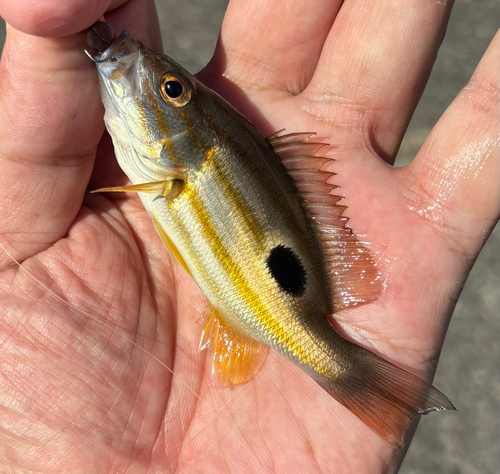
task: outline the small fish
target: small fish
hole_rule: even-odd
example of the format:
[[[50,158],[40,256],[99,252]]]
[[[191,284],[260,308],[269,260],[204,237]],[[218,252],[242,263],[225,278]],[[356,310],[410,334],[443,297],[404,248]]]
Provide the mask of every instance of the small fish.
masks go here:
[[[88,55],[96,62],[105,112],[105,123],[113,141],[118,162],[133,184],[129,186],[101,189],[96,192],[137,192],[166,247],[195,281],[207,299],[209,305],[200,348],[210,348],[212,369],[222,387],[227,387],[246,382],[258,372],[269,346],[297,365],[338,401],[354,413],[374,431],[394,446],[403,447],[405,431],[416,416],[435,410],[454,410],[452,403],[428,383],[341,337],[327,320],[327,316],[341,309],[375,301],[381,290],[380,275],[367,248],[358,241],[346,224],[341,198],[330,193],[336,187],[329,183],[332,173],[322,169],[330,158],[317,155],[326,144],[311,140],[313,133],[276,133],[266,138],[247,120],[223,99],[166,56],[153,52],[125,32],[116,38],[108,25],[99,22],[87,31],[87,42],[96,52]]]

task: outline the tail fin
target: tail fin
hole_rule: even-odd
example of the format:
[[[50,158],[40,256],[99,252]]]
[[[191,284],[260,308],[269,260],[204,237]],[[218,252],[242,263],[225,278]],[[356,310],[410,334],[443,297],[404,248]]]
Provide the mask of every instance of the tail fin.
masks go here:
[[[337,400],[355,414],[376,433],[395,447],[400,448],[404,445],[404,436],[412,421],[419,415],[427,414],[432,411],[455,410],[454,406],[445,395],[423,380],[390,363],[376,355],[355,345],[356,360],[351,369],[334,381],[321,380],[319,384]]]

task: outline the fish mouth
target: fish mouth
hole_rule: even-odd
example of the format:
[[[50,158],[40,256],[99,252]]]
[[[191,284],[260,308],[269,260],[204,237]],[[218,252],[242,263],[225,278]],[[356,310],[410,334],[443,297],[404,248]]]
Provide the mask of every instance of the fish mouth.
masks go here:
[[[136,56],[139,51],[139,42],[131,37],[127,31],[123,31],[120,36],[115,39],[107,49],[101,52],[97,51],[93,58],[96,63],[111,62],[121,62],[128,59],[131,56]]]
[[[141,46],[140,42],[131,37],[129,33],[125,31],[119,35],[105,51],[97,51],[92,58],[96,64],[99,74],[111,81],[124,80],[128,79],[133,82],[135,82],[133,79],[138,71],[140,61],[139,60],[141,50]]]
[[[94,50],[94,54],[85,49],[86,54],[95,62],[101,73],[105,70],[109,73],[123,72],[139,55],[140,47],[140,43],[129,35],[128,31],[123,31],[117,38],[112,27],[106,22],[98,21],[85,31],[88,46]]]
[[[84,31],[86,39],[87,45],[94,50],[96,54],[101,53],[108,49],[115,39],[116,36],[111,25],[99,20]],[[95,61],[94,56],[96,56],[85,50],[88,56]]]

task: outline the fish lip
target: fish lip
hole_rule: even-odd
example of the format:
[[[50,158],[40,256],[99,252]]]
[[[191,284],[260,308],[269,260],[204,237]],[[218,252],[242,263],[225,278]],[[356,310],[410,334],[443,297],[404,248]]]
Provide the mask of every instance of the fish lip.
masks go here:
[[[125,31],[103,52],[99,53],[94,56],[94,60],[96,64],[99,75],[109,81],[117,80],[121,76],[124,80],[128,77],[133,77],[136,70],[139,66],[142,46],[140,42],[131,37],[129,33]]]
[[[95,63],[116,62],[120,62],[130,56],[138,54],[139,48],[139,42],[133,38],[131,36],[127,31],[123,31],[104,52],[97,52],[93,56]]]

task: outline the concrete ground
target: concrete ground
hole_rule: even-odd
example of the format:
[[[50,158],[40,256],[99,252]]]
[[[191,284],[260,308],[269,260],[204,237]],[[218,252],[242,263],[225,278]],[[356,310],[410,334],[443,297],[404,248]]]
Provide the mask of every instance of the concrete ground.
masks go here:
[[[500,470],[500,320],[499,316],[500,298],[500,229],[498,225],[478,258],[456,307],[443,350],[434,384],[449,396],[458,409],[457,413],[432,414],[423,418],[399,474],[498,474]],[[427,87],[409,128],[398,156],[397,165],[402,166],[410,162],[434,124],[461,88],[466,84],[479,60],[498,27],[499,9],[497,0],[457,0],[446,36]],[[160,13],[165,51],[194,73],[202,68],[211,57],[226,6],[227,0],[156,0]],[[0,27],[0,44],[3,44],[5,31],[3,23]]]

